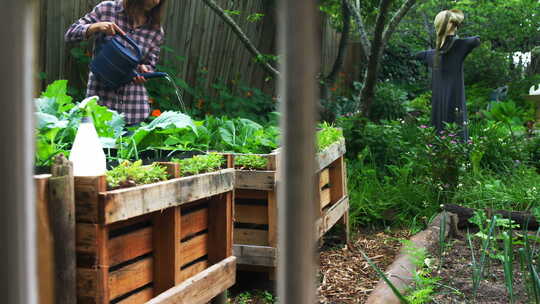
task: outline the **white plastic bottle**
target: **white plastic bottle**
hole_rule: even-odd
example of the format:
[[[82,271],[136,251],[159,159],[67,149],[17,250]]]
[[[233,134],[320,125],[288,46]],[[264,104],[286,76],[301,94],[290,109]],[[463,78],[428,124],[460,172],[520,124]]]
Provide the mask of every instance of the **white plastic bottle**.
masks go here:
[[[70,155],[69,159],[73,164],[74,176],[98,176],[106,173],[106,160],[104,152],[95,128],[90,118],[88,117],[84,117],[81,122],[78,129]]]

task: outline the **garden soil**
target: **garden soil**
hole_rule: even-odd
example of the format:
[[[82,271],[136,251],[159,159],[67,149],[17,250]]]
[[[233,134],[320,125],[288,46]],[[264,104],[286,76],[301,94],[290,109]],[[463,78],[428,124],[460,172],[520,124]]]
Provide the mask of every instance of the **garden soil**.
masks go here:
[[[510,302],[505,285],[503,265],[497,260],[485,257],[490,261],[486,265],[487,269],[485,279],[481,281],[476,298],[472,298],[473,290],[472,275],[471,251],[466,238],[466,231],[460,231],[460,234],[447,242],[448,246],[443,256],[443,262],[440,271],[435,271],[434,274],[441,279],[440,284],[445,287],[440,288],[432,303],[465,303],[506,304]],[[516,295],[516,299],[515,303],[528,303],[526,297],[521,273],[519,263],[514,263],[514,288]],[[475,256],[478,260],[481,245],[479,241],[475,241],[473,245],[475,248]],[[459,293],[454,291],[459,289]]]

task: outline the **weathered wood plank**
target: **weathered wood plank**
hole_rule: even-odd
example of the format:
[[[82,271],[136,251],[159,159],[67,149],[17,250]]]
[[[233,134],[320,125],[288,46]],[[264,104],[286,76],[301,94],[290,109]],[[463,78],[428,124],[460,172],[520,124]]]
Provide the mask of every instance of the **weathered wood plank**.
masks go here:
[[[143,304],[150,300],[154,297],[154,290],[151,286],[140,291],[117,303],[118,304]]]
[[[167,208],[180,205],[198,200],[204,198],[233,190],[234,178],[234,169],[225,169],[217,172],[204,174],[166,181],[149,185],[144,185],[132,188],[116,190],[100,194],[100,198],[103,202],[104,208],[104,214],[103,223],[108,224]]]
[[[330,172],[329,168],[325,168],[327,169],[323,169],[319,174],[319,187],[322,188],[330,183]]]
[[[180,223],[181,227],[181,234],[180,239],[184,239],[186,237],[205,230],[208,229],[208,207],[200,210],[190,213],[186,215],[182,215]]]
[[[207,255],[209,246],[208,238],[208,234],[206,233],[195,237],[185,242],[181,242],[180,252],[179,259],[179,265],[182,266],[206,255]]]
[[[249,199],[262,200],[266,200],[267,198],[267,191],[255,190],[236,189],[238,190],[235,190],[235,199]]]
[[[202,272],[187,280],[181,284],[159,295],[148,302],[148,304],[204,304],[233,285],[235,283],[236,261],[236,257],[230,257],[214,265]]]
[[[237,265],[248,265],[270,267],[277,267],[277,251],[276,247],[245,245],[239,245],[235,244],[233,247],[233,252],[235,257],[237,257]]]
[[[333,162],[340,157],[344,155],[346,151],[345,141],[343,138],[342,140],[333,144],[327,148],[316,155],[317,172],[322,170],[327,167]]]
[[[345,197],[325,211],[322,217],[316,220],[315,227],[315,231],[314,231],[316,239],[320,238],[323,235],[332,227],[336,224],[339,219],[343,217],[345,213],[349,211],[349,200],[347,195]]]
[[[329,172],[329,176],[331,184],[331,201],[336,202],[340,199],[346,194],[345,183],[345,179],[346,179],[344,167],[345,167],[344,161],[344,157],[341,157],[335,161],[330,167]]]
[[[240,170],[236,170],[236,179],[235,188],[238,189],[268,190],[273,190],[275,187],[275,171],[260,171]]]
[[[268,194],[268,234],[269,246],[277,247],[278,239],[278,210],[277,195],[276,191],[269,191]]]
[[[269,245],[268,236],[268,231],[264,230],[250,229],[234,228],[234,238],[235,244],[250,245],[267,246]]]
[[[37,224],[37,237],[38,259],[38,275],[39,279],[38,283],[40,302],[42,304],[55,304],[54,293],[54,239],[53,232],[50,223],[50,216],[48,208],[48,180],[51,175],[40,175],[38,176],[34,176],[34,181],[36,189],[36,202]]]
[[[181,212],[180,207],[173,207],[157,213],[153,216],[153,229],[154,265],[154,289],[156,293],[160,293],[179,283],[178,274],[181,265],[179,259],[181,243],[180,245],[181,225],[180,226],[181,217]]]
[[[209,264],[207,260],[203,260],[180,271],[179,276],[179,284],[187,279],[188,279],[201,272],[207,268]]]
[[[108,243],[109,260],[110,266],[112,266],[131,260],[135,258],[151,252],[153,249],[152,237],[153,231],[153,227],[146,227],[141,229],[110,239]],[[164,231],[160,231],[160,233],[164,233]]]
[[[114,271],[110,273],[108,280],[109,292],[109,297],[111,300],[150,283],[153,281],[153,257],[149,257]]]
[[[323,209],[328,205],[331,203],[331,190],[330,188],[326,188],[326,189],[320,191],[320,208]]]
[[[98,193],[106,190],[106,181],[105,176],[98,176],[96,177],[75,177],[75,198],[76,220],[77,223],[98,223],[99,211]]]
[[[233,194],[232,191],[224,195],[215,197],[209,202],[209,216],[212,220],[209,222],[208,235],[208,241],[210,245],[208,248],[208,260],[210,264],[214,264],[232,255],[233,229]]]
[[[241,205],[237,204],[235,207],[235,222],[240,223],[245,223],[260,224],[265,225],[269,223],[268,212],[268,207],[259,205]]]
[[[52,174],[48,181],[48,192],[49,211],[54,239],[57,240],[54,244],[55,286],[55,303],[62,304],[70,304],[76,302],[76,246],[75,199],[73,169],[72,164],[62,155],[55,157],[55,162],[51,168]]]
[[[96,255],[98,248],[97,249],[98,240],[97,242],[99,226],[95,224],[79,223],[76,227],[76,249],[77,253],[83,252],[86,253],[91,253]]]

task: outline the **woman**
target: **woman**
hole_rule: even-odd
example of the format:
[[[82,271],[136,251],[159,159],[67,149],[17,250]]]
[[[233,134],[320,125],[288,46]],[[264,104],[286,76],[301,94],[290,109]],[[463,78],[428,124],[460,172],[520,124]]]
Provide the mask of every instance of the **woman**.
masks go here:
[[[465,140],[468,140],[467,121],[467,112],[466,108],[463,71],[463,63],[468,54],[481,43],[478,36],[461,39],[455,34],[464,19],[463,11],[455,10],[446,10],[439,13],[436,17],[434,23],[437,35],[436,44],[436,49],[421,52],[416,55],[416,58],[421,60],[427,64],[432,68],[432,123],[439,132],[443,130],[445,123],[456,123],[462,127],[461,137]]]
[[[115,1],[105,1],[98,4],[92,11],[76,22],[66,31],[65,38],[66,42],[80,41],[95,37],[93,56],[97,54],[103,44],[114,35],[118,34],[127,35],[139,45],[143,56],[143,64],[139,65],[138,69],[140,73],[152,72],[157,64],[164,35],[161,25],[165,0],[117,0]],[[127,124],[131,125],[139,123],[149,116],[150,109],[147,92],[144,86],[146,80],[140,76],[134,77],[133,81],[115,90],[107,89],[99,79],[90,71],[86,95],[91,96],[96,95],[100,97],[100,104],[124,114]],[[124,40],[119,40],[124,44]]]

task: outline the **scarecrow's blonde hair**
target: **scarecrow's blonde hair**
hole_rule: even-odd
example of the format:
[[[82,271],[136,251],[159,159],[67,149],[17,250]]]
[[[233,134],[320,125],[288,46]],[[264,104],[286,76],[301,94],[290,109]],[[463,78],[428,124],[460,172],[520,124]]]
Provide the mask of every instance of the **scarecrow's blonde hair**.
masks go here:
[[[462,23],[464,19],[464,15],[462,11],[458,10],[447,10],[439,12],[435,18],[434,23],[437,35],[436,46],[437,49],[441,49],[445,42],[449,32]]]

